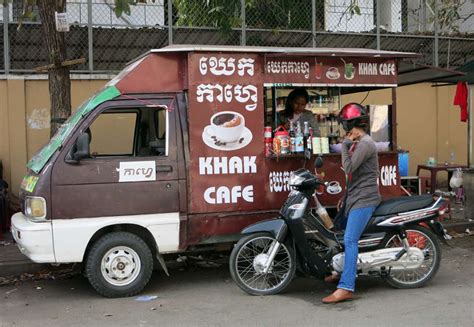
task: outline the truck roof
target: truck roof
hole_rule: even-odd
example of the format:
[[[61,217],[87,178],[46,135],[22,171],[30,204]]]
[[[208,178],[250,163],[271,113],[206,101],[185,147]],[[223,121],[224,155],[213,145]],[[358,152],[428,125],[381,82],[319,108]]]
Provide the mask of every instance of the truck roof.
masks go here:
[[[205,45],[189,45],[184,44],[180,45],[170,45],[162,48],[150,50],[149,52],[154,53],[188,52],[235,52],[258,53],[263,53],[274,54],[280,56],[285,55],[294,56],[309,55],[332,56],[341,56],[348,57],[352,56],[357,57],[379,57],[402,58],[406,58],[421,57],[421,54],[408,52],[389,51],[360,48],[325,48],[283,47],[270,47],[248,46]]]

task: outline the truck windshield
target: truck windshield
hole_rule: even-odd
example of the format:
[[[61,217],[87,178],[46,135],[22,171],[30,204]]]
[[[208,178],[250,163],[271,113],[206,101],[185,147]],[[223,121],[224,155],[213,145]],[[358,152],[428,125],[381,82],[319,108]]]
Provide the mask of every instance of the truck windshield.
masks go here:
[[[71,115],[68,119],[58,130],[48,143],[39,150],[31,159],[26,166],[36,173],[40,172],[51,157],[59,148],[71,133],[80,121],[84,117],[96,107],[102,103],[120,95],[120,91],[114,86],[108,86],[97,93],[81,105],[74,114]]]

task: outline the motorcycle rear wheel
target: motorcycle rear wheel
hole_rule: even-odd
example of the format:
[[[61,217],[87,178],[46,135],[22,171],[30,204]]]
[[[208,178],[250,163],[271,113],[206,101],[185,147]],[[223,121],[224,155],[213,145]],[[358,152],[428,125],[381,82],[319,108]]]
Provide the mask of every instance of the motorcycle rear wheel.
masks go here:
[[[414,270],[402,271],[396,272],[394,271],[384,278],[387,283],[393,287],[401,289],[409,289],[422,287],[432,279],[436,274],[439,268],[441,259],[441,250],[439,240],[429,229],[417,225],[407,228],[406,233],[411,247],[415,246],[421,249],[425,255],[425,259],[420,267]],[[403,245],[400,238],[397,234],[390,234],[384,242],[383,247],[387,248],[394,247],[399,247]]]
[[[269,233],[256,233],[244,237],[236,244],[231,254],[229,266],[232,279],[242,290],[251,295],[273,295],[278,293],[285,289],[292,280],[295,274],[296,266],[296,259],[293,249],[282,243],[268,272],[264,273],[258,270],[258,260],[261,260],[269,251],[270,247],[275,240]]]

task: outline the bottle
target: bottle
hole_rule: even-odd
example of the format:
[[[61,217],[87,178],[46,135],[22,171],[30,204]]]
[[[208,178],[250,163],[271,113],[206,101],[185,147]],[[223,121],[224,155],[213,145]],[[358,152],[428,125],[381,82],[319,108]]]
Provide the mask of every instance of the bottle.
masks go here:
[[[290,139],[290,152],[291,154],[295,153],[295,133],[294,128],[293,121],[290,121],[289,137]]]
[[[309,136],[309,125],[307,121],[304,122],[303,135],[303,143],[305,150],[307,147],[307,140]]]
[[[303,153],[304,151],[304,139],[303,134],[301,129],[301,125],[299,121],[297,121],[295,137],[295,153]]]
[[[333,228],[334,226],[333,222],[329,215],[327,211],[321,204],[318,200],[316,196],[314,196],[314,197],[316,204],[316,212],[320,218],[325,227],[329,230]]]
[[[312,155],[313,153],[312,144],[313,132],[312,127],[309,127],[309,136],[307,138],[306,143],[306,147]]]
[[[268,157],[272,154],[273,146],[272,130],[271,126],[265,126],[264,129],[264,134],[265,156]]]

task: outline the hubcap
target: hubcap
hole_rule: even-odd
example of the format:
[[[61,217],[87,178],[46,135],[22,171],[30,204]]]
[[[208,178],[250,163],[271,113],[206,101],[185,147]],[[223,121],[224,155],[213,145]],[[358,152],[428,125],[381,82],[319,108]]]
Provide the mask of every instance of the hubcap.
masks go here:
[[[418,254],[414,253],[408,253],[408,260],[415,262],[421,262],[420,267],[412,270],[408,270],[392,271],[390,275],[392,279],[400,283],[409,285],[417,283],[429,277],[435,266],[437,253],[433,241],[423,232],[416,230],[407,230],[406,232],[408,236],[410,247],[416,247],[422,251]],[[402,246],[402,242],[398,236],[395,236],[387,242],[387,248],[392,247],[398,247]]]
[[[101,263],[101,269],[102,275],[107,282],[115,286],[124,286],[130,284],[137,278],[141,268],[141,262],[137,253],[131,248],[124,246],[111,248],[103,257]]]
[[[255,257],[253,264],[255,271],[259,274],[264,273],[265,266],[269,256],[265,253],[261,253]]]

